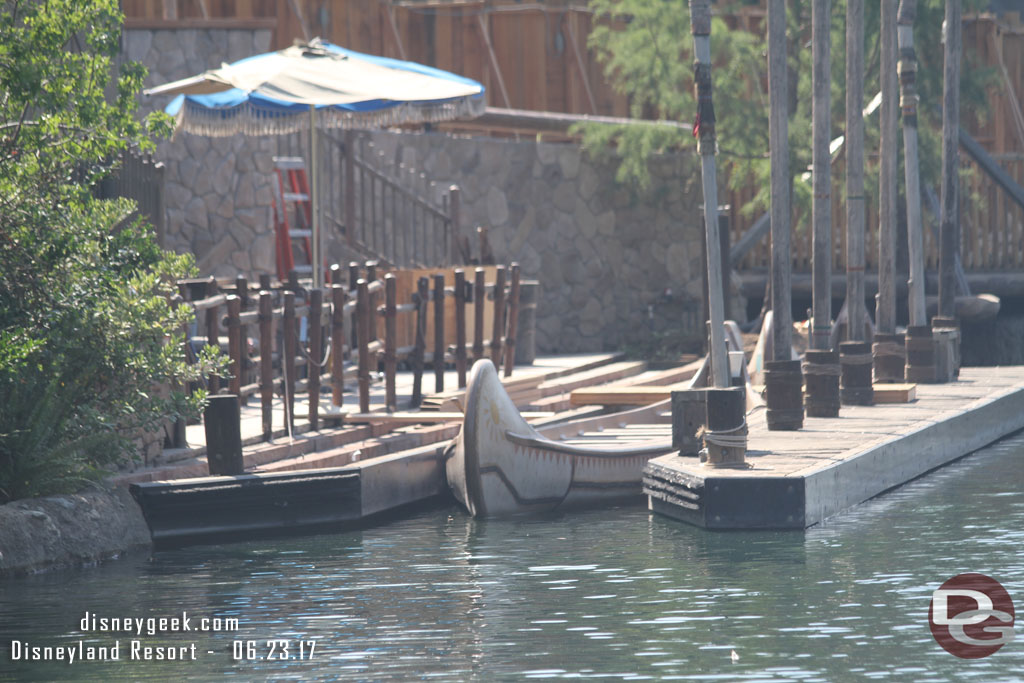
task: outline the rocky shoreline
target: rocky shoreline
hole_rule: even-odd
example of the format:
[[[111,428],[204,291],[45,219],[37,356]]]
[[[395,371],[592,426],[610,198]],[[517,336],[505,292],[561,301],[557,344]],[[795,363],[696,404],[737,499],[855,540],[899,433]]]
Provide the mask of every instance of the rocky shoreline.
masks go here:
[[[96,487],[79,493],[19,500],[0,506],[0,578],[30,574],[57,568],[86,566],[117,557],[130,550],[151,547],[150,533],[141,510],[125,487]]]

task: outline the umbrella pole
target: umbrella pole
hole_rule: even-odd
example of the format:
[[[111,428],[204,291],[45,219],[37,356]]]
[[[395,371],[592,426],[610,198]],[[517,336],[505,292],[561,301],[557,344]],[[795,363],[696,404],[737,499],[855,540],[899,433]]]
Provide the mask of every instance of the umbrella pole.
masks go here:
[[[311,227],[312,238],[311,255],[311,273],[313,289],[323,287],[322,274],[322,267],[320,253],[319,189],[319,180],[317,146],[317,120],[315,106],[310,106],[310,177]]]

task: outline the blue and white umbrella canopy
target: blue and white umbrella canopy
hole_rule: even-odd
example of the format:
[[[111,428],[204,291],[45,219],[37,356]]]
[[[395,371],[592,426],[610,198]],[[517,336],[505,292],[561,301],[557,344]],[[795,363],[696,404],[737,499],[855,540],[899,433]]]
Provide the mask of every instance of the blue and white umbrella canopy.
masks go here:
[[[479,116],[485,108],[484,86],[473,80],[421,64],[355,52],[316,38],[309,43],[250,57],[195,76],[144,91],[146,95],[178,94],[165,111],[177,118],[179,130],[207,136],[224,136],[236,134],[269,135],[309,129],[311,108],[316,110],[316,126],[327,128],[376,128],[402,124],[439,121]]]

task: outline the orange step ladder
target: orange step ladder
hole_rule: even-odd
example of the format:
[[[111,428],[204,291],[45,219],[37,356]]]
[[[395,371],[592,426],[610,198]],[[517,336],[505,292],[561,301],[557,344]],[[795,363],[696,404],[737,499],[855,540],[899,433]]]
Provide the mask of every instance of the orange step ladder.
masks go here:
[[[292,270],[300,274],[312,274],[312,252],[311,248],[312,228],[312,208],[310,198],[310,191],[304,159],[300,157],[284,157],[274,156],[273,160],[277,179],[277,195],[274,201],[275,243],[278,280],[285,281]],[[295,264],[295,242],[299,242],[305,257],[305,263]],[[289,213],[293,215],[296,226],[292,227],[289,221]],[[329,278],[329,272],[325,262],[324,272]],[[295,207],[293,211],[289,211],[289,206]]]

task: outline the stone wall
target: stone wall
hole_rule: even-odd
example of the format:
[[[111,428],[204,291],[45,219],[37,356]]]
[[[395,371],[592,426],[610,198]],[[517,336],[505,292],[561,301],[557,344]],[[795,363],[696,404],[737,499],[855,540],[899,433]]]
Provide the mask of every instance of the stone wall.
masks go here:
[[[663,331],[683,329],[700,334],[696,311],[702,284],[699,164],[691,153],[678,154],[652,160],[652,189],[640,197],[614,181],[615,164],[593,162],[575,145],[424,133],[375,132],[370,135],[376,148],[385,152],[384,158],[416,168],[443,187],[456,182],[462,189],[464,235],[478,225],[488,225],[493,253],[499,262],[519,261],[525,277],[540,280],[541,292],[536,313],[536,346],[538,353],[563,353],[619,349]],[[243,272],[254,282],[259,274],[275,272],[272,221],[273,175],[272,156],[287,146],[283,138],[238,136],[211,139],[179,132],[174,139],[160,143],[156,156],[166,164],[167,248],[195,254],[202,274],[229,277]],[[192,29],[166,30],[126,30],[123,54],[148,66],[147,87],[178,79],[269,49],[269,30]],[[143,110],[167,106],[169,96],[143,102]]]
[[[274,242],[272,229],[273,167],[272,156],[277,153],[277,140],[273,137],[249,137],[242,135],[220,138],[210,138],[178,132],[173,139],[159,143],[155,157],[166,165],[166,187],[167,225],[164,247],[182,253],[193,252],[204,275],[228,276],[274,271]],[[150,70],[144,85],[151,87],[190,76],[270,49],[271,30],[235,29],[131,29],[124,31],[122,54],[129,60],[141,62]],[[165,107],[172,97],[145,98],[140,104],[143,112]]]
[[[698,160],[688,152],[655,159],[651,164],[652,188],[641,197],[614,181],[615,162],[594,162],[576,145],[446,135],[376,132],[370,137],[387,158],[418,168],[440,184],[457,183],[462,189],[464,235],[477,225],[486,225],[497,262],[519,261],[526,277],[539,279],[541,287],[537,310],[537,350],[541,353],[564,353],[616,349],[680,326],[700,329],[696,307],[702,292],[701,192]]]

